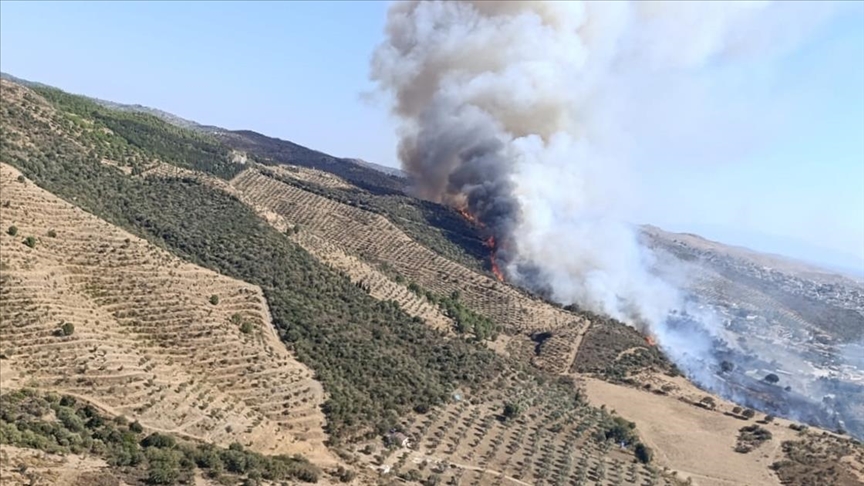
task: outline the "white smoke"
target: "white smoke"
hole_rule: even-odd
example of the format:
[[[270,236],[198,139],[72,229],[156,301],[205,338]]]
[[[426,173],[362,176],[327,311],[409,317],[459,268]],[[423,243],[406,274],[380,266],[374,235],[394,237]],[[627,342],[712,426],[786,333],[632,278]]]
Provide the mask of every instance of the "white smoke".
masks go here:
[[[699,73],[711,64],[746,62],[785,53],[828,17],[832,9],[805,2],[519,2],[396,2],[389,11],[385,41],[377,50],[372,61],[372,77],[393,100],[393,111],[400,119],[400,158],[421,197],[455,205],[465,205],[491,229],[502,246],[504,268],[509,279],[530,288],[548,288],[556,302],[579,305],[633,324],[647,324],[676,362],[689,362],[707,344],[670,332],[665,321],[671,311],[686,310],[677,286],[651,272],[654,256],[639,244],[633,228],[623,222],[640,201],[633,194],[631,182],[653,167],[640,153],[641,144],[668,143],[670,155],[676,146],[716,148],[753,138],[746,130],[717,133],[699,133],[700,121],[712,117],[711,86]],[[710,336],[720,328],[707,317],[706,331]]]

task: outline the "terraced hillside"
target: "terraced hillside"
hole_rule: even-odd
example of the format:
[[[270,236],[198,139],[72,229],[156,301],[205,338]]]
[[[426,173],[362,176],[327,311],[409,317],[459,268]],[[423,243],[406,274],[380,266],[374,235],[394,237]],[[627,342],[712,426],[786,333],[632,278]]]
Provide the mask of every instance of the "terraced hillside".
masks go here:
[[[572,333],[590,324],[586,319],[529,297],[513,288],[443,257],[416,242],[387,219],[379,215],[315,194],[269,176],[257,169],[249,168],[230,182],[251,204],[274,212],[291,225],[299,226],[302,232],[309,232],[323,240],[342,247],[346,251],[368,262],[384,263],[390,266],[401,276],[438,295],[449,295],[457,290],[469,306],[499,323],[509,333],[527,335],[538,333]],[[561,341],[555,355],[567,362],[559,364],[562,370],[568,369],[576,351],[573,339]]]
[[[300,453],[321,461],[333,461],[323,444],[322,388],[307,367],[297,362],[277,337],[261,289],[185,262],[165,251],[108,224],[35,186],[16,170],[4,164],[0,168],[0,190],[4,207],[0,214],[2,266],[0,297],[3,387],[30,386],[81,396],[116,414],[139,420],[145,427],[192,436],[223,445],[238,441],[265,453]]]

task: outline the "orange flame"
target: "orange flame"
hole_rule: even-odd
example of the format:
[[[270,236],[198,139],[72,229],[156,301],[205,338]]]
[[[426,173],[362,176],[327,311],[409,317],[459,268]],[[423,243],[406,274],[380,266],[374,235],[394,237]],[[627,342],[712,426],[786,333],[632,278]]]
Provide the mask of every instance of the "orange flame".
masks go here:
[[[647,335],[646,334],[645,339],[648,345],[653,347],[656,346],[656,343],[653,337],[649,335]]]
[[[491,265],[493,274],[494,274],[499,282],[505,282],[504,276],[497,264],[496,257],[495,253],[493,252],[490,257]]]
[[[475,216],[469,213],[466,209],[462,208],[457,209],[457,210],[465,219],[474,224],[482,226],[481,224]]]
[[[491,269],[498,281],[503,282],[505,281],[503,273],[498,266],[496,257],[497,251],[496,242],[494,236],[489,236],[485,242],[486,245],[491,251],[490,257]],[[457,208],[456,210],[467,220],[472,223],[481,228],[485,228],[486,226],[464,208]]]
[[[490,258],[491,268],[493,273],[500,282],[504,282],[504,276],[499,267],[496,260],[497,254],[497,250],[496,241],[494,236],[489,236],[486,241],[486,245],[491,251]]]

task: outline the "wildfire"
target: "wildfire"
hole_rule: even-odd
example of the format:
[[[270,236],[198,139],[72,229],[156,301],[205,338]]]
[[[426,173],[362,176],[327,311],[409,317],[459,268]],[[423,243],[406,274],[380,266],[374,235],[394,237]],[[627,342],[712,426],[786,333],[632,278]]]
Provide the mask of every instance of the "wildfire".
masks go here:
[[[486,246],[491,250],[490,257],[491,270],[496,277],[498,281],[503,282],[505,281],[503,273],[500,269],[497,262],[497,245],[494,236],[489,236],[485,242]],[[456,208],[457,212],[470,222],[481,228],[485,228],[485,225],[481,222],[465,208]]]
[[[493,273],[500,282],[504,282],[504,277],[497,263],[496,257],[497,249],[496,242],[494,236],[490,236],[486,241],[486,246],[491,249],[490,259],[491,267]]]
[[[645,339],[648,345],[653,347],[656,346],[656,343],[653,337],[649,335],[647,335],[646,334]]]
[[[478,220],[476,217],[469,213],[466,209],[462,208],[460,208],[456,210],[467,220],[472,223],[476,225],[482,226],[482,225]]]

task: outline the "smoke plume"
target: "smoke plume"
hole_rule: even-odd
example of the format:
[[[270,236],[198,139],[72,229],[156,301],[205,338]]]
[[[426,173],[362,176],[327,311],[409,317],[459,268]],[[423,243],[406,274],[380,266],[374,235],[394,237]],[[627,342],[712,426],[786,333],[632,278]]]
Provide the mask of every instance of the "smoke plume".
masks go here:
[[[714,64],[750,62],[786,52],[824,20],[830,11],[804,2],[628,2],[398,2],[389,9],[385,40],[372,57],[372,78],[392,100],[392,110],[400,121],[399,157],[418,196],[463,209],[483,223],[497,241],[499,263],[511,282],[546,294],[562,304],[575,304],[649,330],[677,364],[709,386],[713,376],[706,372],[713,340],[722,339],[722,330],[713,317],[688,308],[680,290],[686,283],[686,269],[666,265],[658,272],[658,257],[639,244],[635,228],[623,222],[640,200],[632,194],[630,182],[653,167],[641,151],[660,146],[671,156],[678,146],[687,148],[678,154],[721,152],[724,146],[745,146],[760,135],[757,131],[728,129],[723,133],[694,133],[701,120],[712,115],[710,83],[699,75],[701,69]],[[674,324],[671,314],[697,317],[700,331]]]

